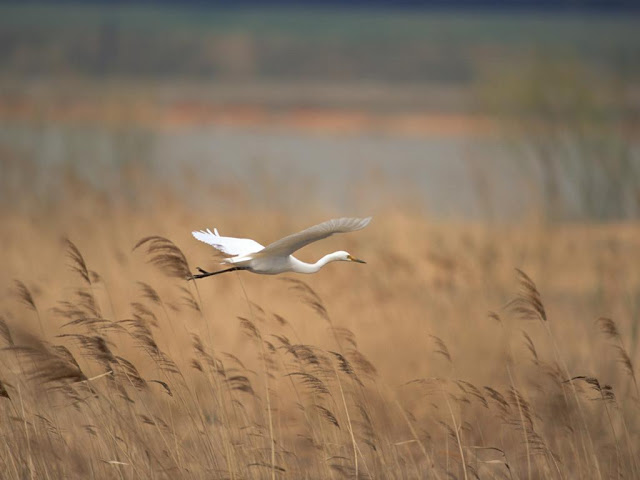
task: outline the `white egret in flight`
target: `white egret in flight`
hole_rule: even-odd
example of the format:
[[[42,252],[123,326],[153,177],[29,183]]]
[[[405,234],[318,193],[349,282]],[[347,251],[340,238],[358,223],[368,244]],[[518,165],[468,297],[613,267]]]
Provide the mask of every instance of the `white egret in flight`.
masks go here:
[[[330,220],[283,238],[265,247],[253,240],[249,239],[220,236],[217,230],[195,231],[191,233],[197,239],[212,246],[223,253],[229,255],[222,263],[234,266],[224,270],[213,272],[208,272],[198,267],[199,274],[193,276],[194,279],[202,278],[227,272],[239,270],[246,270],[260,274],[277,274],[285,272],[310,273],[318,272],[325,264],[335,261],[346,261],[362,263],[367,263],[362,260],[355,258],[345,251],[339,251],[326,255],[313,264],[303,262],[294,257],[292,253],[311,243],[328,237],[335,233],[343,233],[360,230],[370,223],[371,217],[362,219],[358,218],[343,218]]]

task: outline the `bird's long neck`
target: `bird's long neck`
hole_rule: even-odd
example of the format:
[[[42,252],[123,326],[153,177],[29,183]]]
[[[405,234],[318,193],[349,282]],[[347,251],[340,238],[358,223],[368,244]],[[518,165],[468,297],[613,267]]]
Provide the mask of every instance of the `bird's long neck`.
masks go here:
[[[328,254],[319,259],[318,261],[312,264],[300,261],[294,257],[292,257],[296,263],[296,271],[300,273],[307,273],[309,274],[318,272],[322,267],[329,263],[333,261],[339,260],[338,256],[338,252],[333,252],[335,253]]]

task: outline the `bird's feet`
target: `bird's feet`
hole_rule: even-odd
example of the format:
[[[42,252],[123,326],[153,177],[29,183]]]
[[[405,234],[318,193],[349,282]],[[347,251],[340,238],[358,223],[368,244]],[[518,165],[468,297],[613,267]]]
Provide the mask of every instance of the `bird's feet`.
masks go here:
[[[196,270],[200,273],[198,274],[189,276],[187,279],[187,280],[203,278],[204,277],[209,276],[212,274],[211,273],[199,267],[196,267]]]

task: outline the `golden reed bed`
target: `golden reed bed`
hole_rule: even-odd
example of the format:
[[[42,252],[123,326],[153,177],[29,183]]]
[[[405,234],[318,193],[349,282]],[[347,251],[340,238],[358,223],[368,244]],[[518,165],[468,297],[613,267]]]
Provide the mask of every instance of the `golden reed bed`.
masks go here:
[[[3,478],[203,478],[378,479],[445,478],[637,478],[640,474],[640,409],[636,373],[640,312],[640,228],[628,225],[489,226],[435,223],[420,215],[391,210],[376,212],[373,224],[357,235],[339,236],[309,247],[299,255],[308,261],[334,249],[344,249],[368,261],[367,266],[331,265],[314,276],[290,275],[267,277],[235,272],[196,283],[182,279],[186,271],[216,267],[211,250],[190,237],[190,230],[206,227],[267,242],[337,214],[304,211],[305,221],[269,210],[243,211],[241,221],[231,212],[192,213],[174,199],[158,197],[153,208],[126,209],[85,193],[53,207],[2,211],[0,298],[0,470]],[[149,235],[159,237],[133,246]]]

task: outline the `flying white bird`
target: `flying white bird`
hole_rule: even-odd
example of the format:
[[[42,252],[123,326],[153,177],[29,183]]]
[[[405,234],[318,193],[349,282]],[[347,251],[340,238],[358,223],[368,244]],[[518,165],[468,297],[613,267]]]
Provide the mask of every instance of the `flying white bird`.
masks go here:
[[[347,261],[361,263],[367,263],[362,260],[355,258],[345,251],[339,251],[326,255],[313,264],[303,262],[294,257],[292,253],[311,243],[328,237],[335,233],[343,233],[360,230],[370,223],[371,217],[362,219],[356,218],[343,218],[330,220],[283,238],[265,247],[251,239],[228,237],[220,236],[217,230],[195,231],[191,233],[197,239],[212,246],[221,252],[231,257],[224,259],[222,263],[234,266],[224,270],[213,272],[208,272],[198,267],[199,274],[193,276],[194,279],[202,278],[227,272],[239,270],[246,270],[260,274],[277,274],[285,272],[310,273],[318,272],[325,264],[335,261]]]

